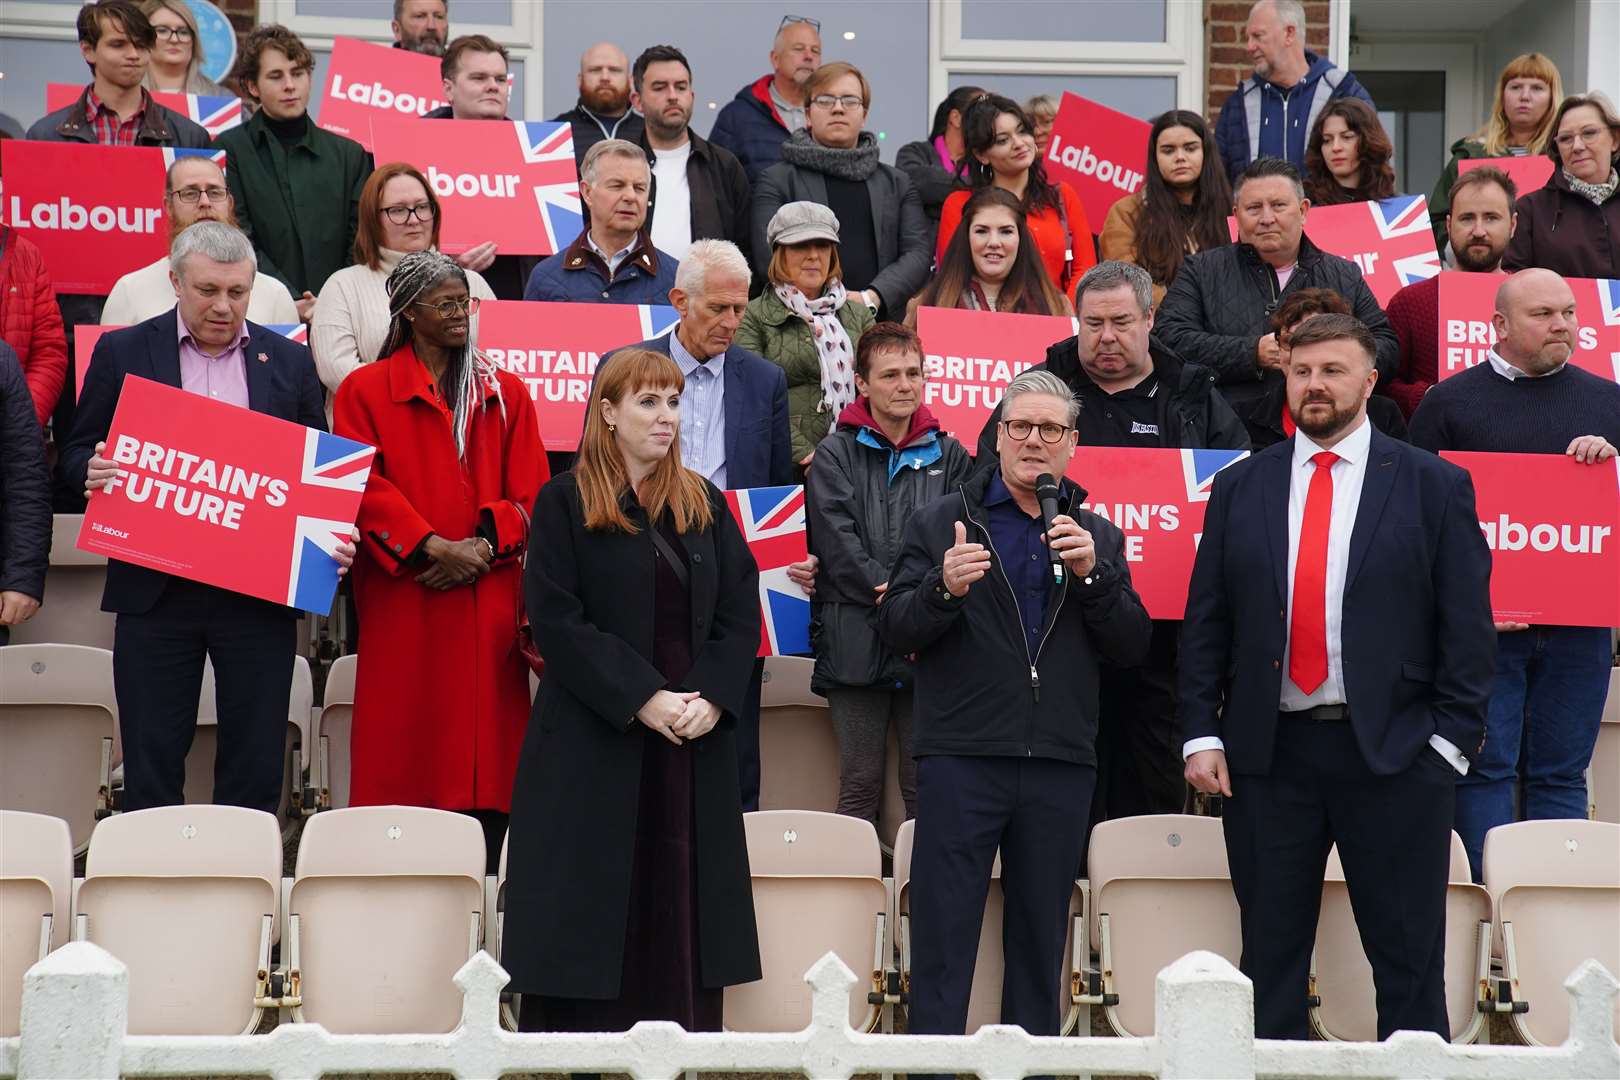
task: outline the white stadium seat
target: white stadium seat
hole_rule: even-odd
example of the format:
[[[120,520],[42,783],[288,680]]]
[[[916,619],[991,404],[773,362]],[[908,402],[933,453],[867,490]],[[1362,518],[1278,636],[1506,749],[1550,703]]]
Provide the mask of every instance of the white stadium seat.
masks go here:
[[[98,816],[106,814],[110,801],[111,770],[116,757],[117,705],[113,688],[112,655],[106,649],[66,644],[13,644],[0,649],[0,807],[49,815],[67,821],[76,850],[87,844]]]
[[[22,979],[27,969],[70,938],[69,915],[72,886],[72,843],[67,823],[57,817],[0,809],[0,1038],[18,1035]]]

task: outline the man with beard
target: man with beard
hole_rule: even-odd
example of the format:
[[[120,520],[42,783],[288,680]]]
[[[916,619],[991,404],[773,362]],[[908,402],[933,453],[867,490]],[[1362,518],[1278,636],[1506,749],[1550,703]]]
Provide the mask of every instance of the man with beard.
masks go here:
[[[608,41],[590,46],[581,57],[578,79],[579,98],[575,108],[553,118],[554,122],[571,123],[576,164],[581,165],[589,149],[599,141],[613,138],[637,143],[642,139],[643,119],[630,108],[629,60],[623,50]]]
[[[1241,970],[1253,981],[1256,1037],[1308,1039],[1308,983],[1327,858],[1336,843],[1375,985],[1379,1039],[1399,1030],[1431,1031],[1449,1039],[1444,974],[1446,896],[1456,781],[1482,750],[1496,644],[1489,599],[1490,554],[1478,525],[1473,486],[1466,470],[1376,431],[1365,409],[1377,378],[1373,335],[1353,316],[1321,313],[1294,331],[1284,377],[1297,434],[1216,475],[1191,578],[1183,630],[1180,685],[1187,781],[1202,792],[1224,795],[1223,828],[1242,934]]]
[[[1503,171],[1487,166],[1463,173],[1451,188],[1446,227],[1457,271],[1498,275],[1507,245],[1517,226],[1515,204],[1518,194],[1514,181]],[[1438,381],[1439,345],[1439,275],[1405,286],[1391,298],[1385,314],[1400,343],[1399,369],[1382,391],[1395,400],[1408,420],[1412,417],[1425,393]]]
[[[660,44],[644,51],[632,65],[633,104],[644,118],[643,148],[647,151],[652,175],[648,212],[653,245],[677,259],[684,259],[691,242],[701,239],[725,239],[749,255],[750,184],[742,167],[733,154],[700,137],[689,128],[695,98],[689,62],[679,48]]]
[[[394,0],[394,12],[391,27],[394,38],[394,47],[436,57],[443,56],[449,36],[448,23],[448,0]]]
[[[1575,298],[1568,284],[1553,271],[1526,269],[1506,279],[1497,293],[1493,323],[1498,338],[1484,362],[1436,385],[1423,399],[1411,426],[1412,443],[1425,449],[1566,455],[1585,466],[1611,461],[1620,442],[1620,385],[1569,364],[1577,332]],[[1485,749],[1456,789],[1456,828],[1468,851],[1476,881],[1480,879],[1484,836],[1493,827],[1524,819],[1585,818],[1586,809],[1585,769],[1590,762],[1606,697],[1612,658],[1609,629],[1498,622],[1497,659],[1488,712]],[[1522,780],[1522,814],[1516,804]]]
[[[181,232],[200,221],[220,221],[236,227],[234,204],[221,167],[205,156],[180,157],[168,168],[164,201],[171,247]],[[123,275],[111,289],[101,316],[105,325],[126,326],[145,321],[173,308],[177,299],[170,278],[170,260],[167,255],[146,266]],[[302,321],[304,315],[282,282],[261,272],[256,272],[245,317],[259,325],[292,324]]]
[[[769,55],[772,71],[740,89],[732,100],[721,109],[711,132],[711,141],[733,153],[742,164],[751,183],[756,183],[763,171],[781,159],[781,145],[795,131],[806,126],[808,119],[807,84],[821,63],[820,22],[807,17],[787,15],[780,24]]]

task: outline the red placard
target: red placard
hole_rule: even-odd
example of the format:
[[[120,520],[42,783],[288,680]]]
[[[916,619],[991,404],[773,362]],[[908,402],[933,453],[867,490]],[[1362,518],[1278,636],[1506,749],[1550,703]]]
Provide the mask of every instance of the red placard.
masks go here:
[[[582,430],[591,381],[601,357],[620,347],[652,339],[668,332],[678,319],[674,309],[666,306],[512,301],[487,301],[479,308],[479,346],[492,360],[523,379],[533,399],[545,448],[554,451],[576,451]]]
[[[925,403],[945,430],[973,453],[981,430],[1013,377],[1045,359],[1048,346],[1076,335],[1077,323],[1067,316],[1040,316],[926,307],[918,309],[918,330],[924,345],[926,378]]]
[[[1081,506],[1107,519],[1125,533],[1125,554],[1133,584],[1152,618],[1178,620],[1184,616],[1190,578],[1203,526],[1205,508],[1216,473],[1249,456],[1247,451],[1080,446],[1072,458],[1066,475],[1087,490],[1087,501]]]
[[[1068,181],[1080,198],[1093,229],[1100,231],[1109,210],[1118,199],[1139,191],[1144,180],[1143,171],[1149,157],[1150,123],[1065,91],[1055,119],[1044,166],[1049,179]]]
[[[761,615],[761,642],[757,657],[811,654],[809,626],[811,607],[807,595],[787,576],[788,565],[803,562],[808,558],[804,489],[802,485],[732,490],[725,492],[728,505],[758,566]]]
[[[374,453],[373,447],[146,379],[127,375],[106,442],[106,456],[120,463],[124,472],[110,487],[90,497],[77,543],[79,549],[320,614],[329,613],[338,579],[334,548],[350,538]]]
[[[424,172],[443,206],[440,250],[453,255],[494,239],[502,253],[551,255],[575,240],[583,223],[571,128],[569,123],[461,120],[406,120],[379,118],[371,125],[377,161],[408,161]]]
[[[1425,196],[1418,195],[1311,208],[1307,218],[1305,233],[1321,249],[1354,261],[1361,269],[1368,286],[1381,306],[1385,306],[1401,287],[1440,274],[1442,266],[1434,240]]]
[[[344,37],[335,38],[328,65],[328,74],[319,111],[319,126],[359,142],[369,150],[373,150],[372,120],[388,118],[419,117],[445,104],[439,59],[402,49],[390,48]],[[376,161],[409,160],[376,155]]]
[[[216,137],[223,132],[241,125],[245,117],[242,100],[234,96],[214,96],[158,91],[149,91],[154,101],[203,127],[211,137]],[[46,89],[46,112],[53,112],[76,103],[85,90],[82,84],[48,83]]]
[[[1443,380],[1483,361],[1497,339],[1492,321],[1496,293],[1505,278],[1500,275],[1449,271],[1441,275],[1439,287],[1439,379]],[[1578,329],[1570,363],[1603,377],[1620,383],[1620,280],[1565,278],[1576,298]]]
[[[106,295],[120,276],[166,255],[170,247],[163,204],[165,175],[176,156],[207,155],[223,164],[224,152],[146,147],[108,147],[76,143],[0,140],[0,170],[5,175],[4,219],[39,247],[57,293]]]
[[[1564,455],[1443,452],[1441,456],[1469,470],[1475,485],[1477,514],[1492,554],[1491,599],[1495,620],[1535,624],[1610,627],[1620,625],[1620,459],[1585,466]]]
[[[74,399],[78,399],[82,394],[82,390],[95,347],[103,335],[122,326],[101,324],[77,324],[74,329],[74,370],[75,374]],[[308,345],[308,326],[302,323],[292,324],[268,324],[266,327],[299,344]]]
[[[1463,159],[1459,161],[1459,176],[1477,168],[1488,166],[1496,168],[1504,172],[1514,181],[1519,197],[1538,190],[1546,185],[1552,174],[1553,161],[1545,155],[1527,155],[1518,157]]]

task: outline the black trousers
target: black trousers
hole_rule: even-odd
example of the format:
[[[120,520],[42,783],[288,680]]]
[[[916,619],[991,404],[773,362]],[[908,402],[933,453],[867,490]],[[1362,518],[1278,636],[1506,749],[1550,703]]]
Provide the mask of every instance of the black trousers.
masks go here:
[[[214,665],[218,721],[213,802],[275,812],[281,802],[288,711],[296,637],[296,614],[289,608],[177,578],[169,584],[150,612],[118,615],[115,626],[113,666],[124,763],[124,811],[184,803],[185,760],[194,739],[205,655]]]
[[[999,846],[1002,860],[1004,977],[1000,1019],[1036,1035],[1058,1035],[1065,1007],[1063,950],[1069,901],[1073,891],[1095,774],[1093,767],[1046,759],[928,755],[917,760],[916,828],[911,871],[911,925],[913,968],[909,1030],[918,1034],[964,1034],[991,868]]]
[[[1182,812],[1186,797],[1181,750],[1183,740],[1178,712],[1177,667],[1180,621],[1154,620],[1148,655],[1140,666],[1126,669],[1105,665],[1100,668],[1099,729],[1097,741],[1098,773],[1089,826],[1123,817]]]
[[[744,813],[757,811],[760,807],[761,771],[760,733],[760,718],[763,659],[756,659],[742,715],[737,718],[735,735],[742,809]]]
[[[1256,1036],[1260,1038],[1308,1038],[1306,994],[1329,847],[1337,843],[1360,940],[1373,970],[1380,1040],[1399,1030],[1429,1030],[1450,1041],[1444,986],[1445,904],[1457,771],[1436,751],[1426,746],[1412,765],[1394,776],[1375,776],[1364,763],[1349,722],[1324,722],[1280,717],[1272,771],[1265,775],[1239,774],[1232,778],[1233,795],[1225,801],[1223,824],[1234,891],[1241,911],[1243,946],[1241,969],[1254,983]]]

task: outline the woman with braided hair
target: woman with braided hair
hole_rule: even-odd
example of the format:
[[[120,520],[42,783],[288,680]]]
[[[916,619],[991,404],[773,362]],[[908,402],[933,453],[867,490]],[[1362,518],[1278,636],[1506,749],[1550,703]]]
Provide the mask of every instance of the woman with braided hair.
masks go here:
[[[504,834],[516,764],[529,712],[528,670],[515,638],[520,619],[521,557],[526,549],[532,505],[549,472],[533,407],[522,380],[494,365],[476,346],[478,300],[469,296],[467,273],[449,257],[427,249],[406,255],[386,280],[391,323],[378,362],[359,367],[340,385],[334,405],[334,432],[377,447],[358,522],[365,554],[356,560],[354,582],[362,645],[357,676],[351,754],[351,803],[417,805],[470,812],[484,824],[492,873]]]

